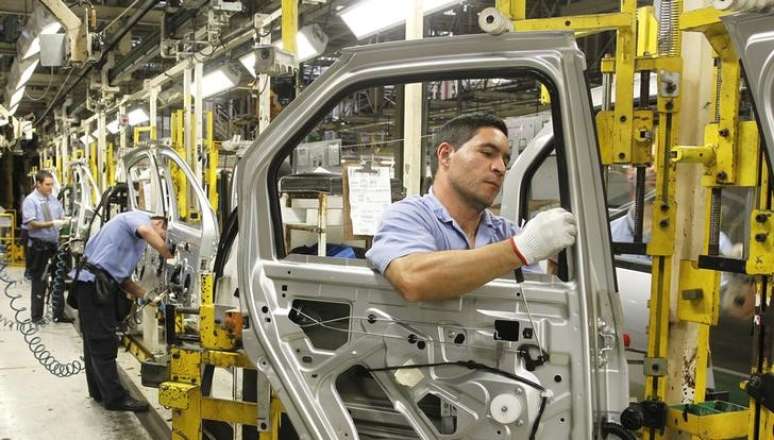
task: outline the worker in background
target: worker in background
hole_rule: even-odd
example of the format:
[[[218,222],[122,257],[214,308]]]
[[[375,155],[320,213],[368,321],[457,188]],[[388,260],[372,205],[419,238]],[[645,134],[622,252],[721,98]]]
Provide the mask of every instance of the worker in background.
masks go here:
[[[509,159],[509,145],[506,124],[496,116],[480,113],[457,116],[439,129],[433,168],[433,185],[426,195],[410,197],[392,205],[386,210],[370,250],[366,254],[369,264],[385,276],[408,302],[451,299],[467,293],[498,277],[524,266],[532,265],[551,256],[574,244],[576,235],[576,222],[573,215],[559,207],[539,213],[521,230],[513,223],[488,211],[501,187]]]
[[[109,410],[122,411],[147,411],[147,403],[132,398],[119,381],[116,362],[118,346],[117,328],[128,312],[127,298],[143,298],[146,292],[130,278],[148,244],[164,258],[171,258],[172,254],[165,244],[167,223],[166,218],[154,216],[141,212],[127,212],[116,216],[104,225],[97,234],[88,240],[80,268],[72,270],[71,275],[74,279],[74,291],[79,313],[84,346],[84,361],[89,395]]]
[[[59,230],[65,223],[63,207],[52,193],[53,187],[53,177],[51,173],[41,170],[35,175],[36,187],[24,200],[22,206],[22,225],[27,228],[28,244],[27,272],[31,279],[31,321],[37,324],[43,323],[44,304],[45,294],[48,287],[48,269],[51,259],[56,253],[58,248]],[[52,303],[57,306],[52,319],[56,322],[73,322],[64,314],[64,298],[52,298]],[[56,294],[62,295],[60,291]]]

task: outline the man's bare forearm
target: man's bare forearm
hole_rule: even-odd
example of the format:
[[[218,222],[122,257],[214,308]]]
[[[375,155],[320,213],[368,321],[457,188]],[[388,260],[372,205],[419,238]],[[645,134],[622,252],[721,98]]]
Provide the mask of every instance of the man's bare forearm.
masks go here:
[[[27,223],[29,229],[33,230],[49,228],[54,226],[54,222],[52,221],[36,221],[34,220]]]
[[[479,248],[470,250],[454,250],[413,254],[393,260],[385,272],[385,276],[408,301],[429,301],[451,299],[476,289],[495,278],[503,275],[522,265],[521,260],[517,257],[509,240],[506,240]]]
[[[135,298],[142,298],[145,294],[145,290],[135,282],[131,280],[125,280],[121,285],[122,290],[123,290]]]

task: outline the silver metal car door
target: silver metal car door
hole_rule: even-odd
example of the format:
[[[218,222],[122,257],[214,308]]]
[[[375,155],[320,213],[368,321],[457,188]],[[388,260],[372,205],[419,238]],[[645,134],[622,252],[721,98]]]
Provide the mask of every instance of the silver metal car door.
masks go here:
[[[201,185],[186,162],[172,149],[165,147],[159,147],[154,150],[159,168],[162,190],[169,205],[168,214],[169,223],[167,232],[168,242],[175,247],[176,268],[169,268],[174,272],[172,281],[181,284],[187,293],[197,293],[199,280],[198,274],[200,270],[212,271],[219,238],[219,231],[217,218]],[[172,164],[183,173],[187,182],[188,194],[194,198],[194,202],[198,208],[199,218],[194,222],[180,218],[175,189],[172,180]],[[198,296],[184,293],[178,300],[185,305],[198,304]]]
[[[759,125],[764,137],[769,163],[774,157],[774,11],[767,13],[740,13],[733,15],[725,16],[721,18],[726,26],[744,67],[744,72],[755,106]]]
[[[129,198],[128,209],[144,211],[152,215],[166,215],[167,209],[161,196],[161,189],[156,161],[151,148],[147,147],[132,149],[122,157],[123,168],[126,173],[126,182],[128,186]]]
[[[302,439],[358,439],[359,434],[336,386],[339,376],[354,367],[366,368],[389,398],[387,407],[361,406],[357,411],[390,416],[394,413],[421,438],[511,439],[528,437],[542,398],[546,403],[536,439],[593,438],[597,421],[612,419],[628,404],[626,364],[621,337],[620,303],[614,287],[604,195],[591,110],[586,89],[584,57],[569,33],[531,33],[527,34],[478,35],[381,44],[345,50],[339,60],[288,106],[243,156],[239,181],[239,288],[243,309],[249,312],[251,326],[244,330],[244,345],[251,358],[270,381]],[[286,257],[280,222],[277,176],[282,160],[322,114],[347,92],[367,84],[411,82],[443,76],[490,74],[526,68],[553,85],[559,111],[553,122],[562,135],[566,164],[566,205],[578,218],[578,243],[567,252],[575,276],[566,282],[541,274],[527,275],[526,282],[498,279],[460,298],[440,303],[407,304],[383,278],[361,263],[338,264],[325,257]],[[332,349],[315,347],[296,318],[301,313],[294,305],[295,300],[328,302],[345,309],[346,340]],[[524,369],[525,359],[517,354],[520,344],[493,340],[495,319],[511,320],[531,329],[552,360],[530,372]],[[417,404],[432,394],[456,407],[457,427],[454,436],[440,434],[422,413]],[[383,372],[378,368],[473,360],[470,369],[421,367]],[[510,409],[513,401],[523,402],[522,416],[514,423],[498,423],[501,408]],[[545,392],[513,381],[516,373],[544,386]],[[528,295],[535,320],[530,318],[521,304]],[[314,326],[321,322],[305,317]]]
[[[72,237],[77,240],[81,240],[85,239],[87,230],[90,222],[98,203],[101,193],[85,161],[81,160],[71,163],[70,177],[73,184],[73,211],[70,213],[71,219],[70,229]]]
[[[128,206],[128,211],[141,211],[151,215],[166,215],[170,208],[165,202],[161,188],[157,163],[153,149],[149,147],[138,147],[127,152],[121,160],[125,175],[129,195]],[[145,289],[150,290],[156,288],[166,279],[162,257],[151,246],[146,246],[145,251],[135,270],[135,281]]]

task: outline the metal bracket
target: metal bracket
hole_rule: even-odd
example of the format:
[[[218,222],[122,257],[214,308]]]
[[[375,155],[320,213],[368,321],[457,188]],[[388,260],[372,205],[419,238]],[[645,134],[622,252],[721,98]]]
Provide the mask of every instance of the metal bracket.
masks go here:
[[[258,416],[256,425],[258,431],[263,432],[267,431],[271,429],[271,388],[268,378],[264,375],[259,373],[257,376],[257,412]]]

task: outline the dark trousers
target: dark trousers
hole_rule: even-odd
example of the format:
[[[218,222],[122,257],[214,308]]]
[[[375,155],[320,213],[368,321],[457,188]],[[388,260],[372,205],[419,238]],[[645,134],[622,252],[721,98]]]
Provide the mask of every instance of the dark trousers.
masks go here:
[[[29,256],[27,268],[31,277],[31,319],[35,321],[43,318],[45,295],[48,288],[48,270],[50,261],[57,251],[57,244],[36,239],[32,239],[29,248]]]
[[[115,307],[113,303],[103,305],[96,302],[96,288],[93,282],[86,283],[78,281],[74,286],[77,297],[80,322],[84,345],[84,354],[85,368],[89,395],[96,400],[101,401],[105,406],[120,402],[129,395],[120,382],[117,370],[116,360],[118,349],[118,339],[116,332],[118,324]]]

